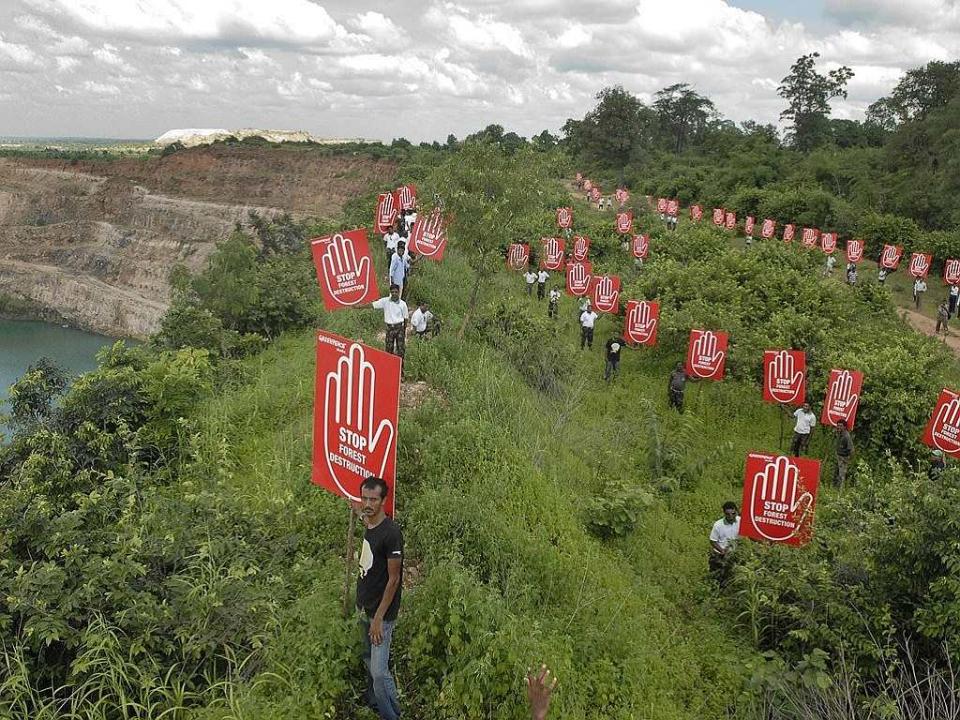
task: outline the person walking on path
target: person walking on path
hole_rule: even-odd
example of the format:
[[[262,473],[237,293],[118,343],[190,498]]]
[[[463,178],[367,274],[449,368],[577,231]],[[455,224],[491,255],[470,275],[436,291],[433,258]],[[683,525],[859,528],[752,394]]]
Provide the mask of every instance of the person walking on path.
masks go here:
[[[683,413],[683,406],[685,386],[687,379],[687,375],[683,363],[678,363],[669,378],[668,385],[668,396],[669,406],[675,408],[679,413]]]
[[[605,345],[606,351],[606,360],[604,374],[604,380],[608,382],[619,373],[620,353],[626,344],[623,338],[615,335],[608,340]]]
[[[383,238],[385,246],[386,257],[388,269],[393,255],[396,250],[398,244],[401,240],[401,236],[399,230],[400,220],[398,219],[394,225],[394,227],[390,229],[384,234]]]
[[[389,296],[376,300],[371,304],[373,308],[382,310],[385,324],[385,350],[402,358],[405,354],[405,329],[410,315],[405,301],[400,299],[400,288],[396,283],[390,285],[390,292]]]
[[[938,306],[936,327],[935,328],[935,334],[940,333],[941,327],[945,336],[948,334],[948,322],[950,318],[949,301],[945,300]]]
[[[835,485],[839,488],[843,488],[846,478],[849,463],[854,453],[854,445],[845,419],[840,419],[836,425],[838,440],[836,455],[837,465],[835,479]]]
[[[916,310],[920,310],[922,296],[927,290],[927,286],[923,278],[917,277],[913,286],[913,296],[915,303]]]
[[[791,455],[800,457],[807,448],[809,444],[812,429],[816,424],[816,416],[811,410],[810,403],[804,403],[801,407],[795,410],[792,415],[796,420],[791,448]]]
[[[363,660],[366,667],[368,685],[365,697],[367,703],[378,711],[380,718],[387,720],[399,720],[400,709],[396,686],[389,667],[391,641],[400,606],[402,590],[403,536],[395,522],[384,513],[384,504],[390,488],[383,479],[371,475],[361,484],[361,511],[365,529],[362,547],[359,558],[359,571],[356,593],[356,606],[360,613],[360,621],[363,633]]]
[[[556,286],[550,290],[548,304],[548,317],[551,318],[556,319],[557,315],[558,302],[561,296],[561,291]]]
[[[537,282],[538,274],[531,269],[528,269],[526,273],[524,273],[524,277],[526,284],[526,289],[528,297],[532,297],[534,285]]]
[[[581,328],[581,332],[580,349],[582,350],[585,345],[590,349],[592,349],[594,334],[595,323],[598,318],[598,314],[592,310],[588,300],[585,310],[581,314],[579,320]]]
[[[406,243],[402,240],[397,243],[396,250],[391,258],[389,270],[389,277],[390,283],[398,286],[401,298],[405,289],[412,259],[410,255],[406,250]]]
[[[885,268],[881,267],[878,272],[878,284],[885,285],[885,280],[887,276],[889,271]]]
[[[550,275],[546,270],[541,269],[537,274],[537,296],[538,300],[543,300],[545,296],[546,283]]]
[[[722,588],[727,584],[732,564],[732,560],[740,527],[740,519],[736,503],[728,501],[722,505],[723,517],[716,521],[712,527],[709,537],[710,542],[709,569],[714,578]]]
[[[957,313],[958,299],[960,299],[960,285],[951,285],[949,291],[949,317],[952,318]]]

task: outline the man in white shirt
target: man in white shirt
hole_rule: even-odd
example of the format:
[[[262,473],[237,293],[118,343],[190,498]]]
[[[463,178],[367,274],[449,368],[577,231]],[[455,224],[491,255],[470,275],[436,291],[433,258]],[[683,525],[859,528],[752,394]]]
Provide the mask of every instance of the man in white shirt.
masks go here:
[[[831,254],[827,257],[825,265],[824,275],[831,275],[834,269],[837,262],[835,256]]]
[[[922,296],[927,290],[927,286],[923,278],[917,277],[913,287],[913,293],[916,309],[919,310],[921,305],[921,300]]]
[[[545,296],[545,284],[550,274],[545,270],[541,269],[537,274],[537,294],[538,300],[543,300]]]
[[[557,316],[557,312],[558,302],[561,296],[561,291],[557,287],[551,289],[549,294],[548,309],[548,317],[555,319]]]
[[[429,304],[421,301],[416,309],[411,316],[410,323],[418,337],[425,337],[429,329],[434,318],[433,314],[429,309]]]
[[[804,403],[802,407],[797,409],[792,415],[796,420],[793,439],[791,447],[791,454],[794,456],[800,456],[808,447],[812,429],[816,424],[816,416],[811,410],[809,403]]]
[[[532,296],[533,288],[535,283],[537,282],[538,274],[531,269],[528,269],[524,276],[526,283],[526,288],[528,296]]]
[[[588,300],[586,308],[580,315],[581,334],[580,349],[582,350],[585,345],[592,350],[595,323],[599,315],[592,309]]]
[[[715,522],[709,536],[711,546],[709,558],[709,569],[721,586],[725,585],[728,579],[731,564],[732,554],[735,548],[740,526],[740,519],[735,502],[729,501],[723,504],[723,517]]]
[[[400,287],[394,283],[390,287],[390,295],[372,302],[372,307],[383,311],[385,330],[385,350],[398,356],[402,359],[405,353],[405,330],[409,317],[409,312],[406,303],[400,299]]]
[[[396,226],[385,233],[383,237],[388,267],[399,242],[400,242],[401,237]]]
[[[958,301],[960,298],[960,286],[956,285],[950,285],[949,292],[949,301],[948,310],[949,318],[951,318],[957,313]]]

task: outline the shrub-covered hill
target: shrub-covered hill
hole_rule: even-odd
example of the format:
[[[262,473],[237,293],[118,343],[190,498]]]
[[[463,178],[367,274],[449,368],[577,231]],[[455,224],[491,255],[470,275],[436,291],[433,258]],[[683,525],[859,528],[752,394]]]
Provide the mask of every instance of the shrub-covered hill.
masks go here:
[[[405,379],[427,387],[401,409],[397,513],[406,536],[406,588],[393,652],[404,708],[415,718],[525,718],[522,675],[528,666],[545,660],[560,678],[553,714],[573,718],[760,718],[763,691],[796,681],[827,688],[853,658],[865,681],[855,691],[876,699],[885,689],[876,682],[904,634],[920,639],[933,660],[940,642],[955,639],[951,543],[941,542],[955,522],[956,479],[948,473],[932,508],[916,434],[953,364],[940,346],[900,324],[883,289],[867,284],[855,291],[820,276],[818,259],[781,245],[736,251],[721,231],[685,225],[668,236],[638,207],[639,223],[653,231],[652,260],[637,272],[613,233],[612,219],[577,205],[577,228],[592,236],[595,267],[622,273],[626,297],[659,297],[663,307],[659,348],[627,352],[616,381],[604,384],[602,342],[620,328],[610,316],[600,320],[594,350],[578,350],[574,300],[564,297],[556,322],[501,264],[504,243],[549,232],[565,191],[555,179],[562,168],[523,153],[508,161],[468,146],[444,165],[417,170],[423,198],[439,190],[465,213],[519,212],[518,220],[492,229],[454,227],[444,263],[418,265],[411,295],[429,300],[446,327],[440,338],[409,343]],[[135,350],[114,349],[55,406],[41,371],[20,384],[21,432],[0,456],[0,651],[0,712],[16,717],[149,717],[240,718],[364,717],[358,628],[340,615],[347,509],[343,501],[309,485],[314,349],[309,323],[377,345],[382,322],[374,310],[327,314],[306,303],[313,281],[305,253],[261,258],[235,236],[210,263],[215,272],[189,280],[156,342]],[[856,438],[861,451],[852,489],[839,493],[824,485],[814,543],[799,551],[743,545],[743,570],[724,594],[706,580],[707,534],[725,499],[739,499],[744,454],[780,445],[781,413],[760,401],[757,366],[762,348],[795,344],[808,350],[813,399],[831,365],[860,367],[868,379]],[[689,326],[703,323],[732,332],[729,380],[687,387],[687,412],[681,416],[666,408],[666,374],[682,355]],[[819,429],[810,449],[832,470],[833,436]],[[374,204],[371,196],[347,210],[341,226],[365,224]],[[279,337],[261,352],[260,326]],[[464,339],[455,332],[475,297]],[[924,533],[911,532],[918,514],[929,518]],[[510,182],[534,179],[534,194]],[[911,583],[892,582],[910,567]],[[460,196],[480,192],[475,208]]]

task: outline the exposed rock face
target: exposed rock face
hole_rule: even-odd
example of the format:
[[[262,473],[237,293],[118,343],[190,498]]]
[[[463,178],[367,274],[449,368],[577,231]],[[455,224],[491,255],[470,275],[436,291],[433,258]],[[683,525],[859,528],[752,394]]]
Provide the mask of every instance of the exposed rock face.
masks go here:
[[[234,148],[215,145],[181,151],[164,157],[74,162],[51,160],[0,158],[0,294],[43,308],[44,317],[59,317],[79,327],[107,334],[142,338],[156,330],[169,301],[168,275],[177,262],[195,271],[202,268],[217,242],[227,238],[237,222],[246,223],[251,209],[268,218],[285,211],[297,216],[331,216],[357,193],[394,176],[396,164],[360,156],[333,156],[312,150],[279,148]]]
[[[215,129],[195,129],[191,128],[170,130],[154,140],[154,144],[163,147],[177,142],[186,147],[193,147],[214,142],[232,137],[241,140],[256,137],[260,137],[270,142],[278,143],[282,142],[332,144],[338,144],[354,142],[366,142],[361,138],[321,138],[304,131],[290,131],[255,129],[249,128],[237,130]]]

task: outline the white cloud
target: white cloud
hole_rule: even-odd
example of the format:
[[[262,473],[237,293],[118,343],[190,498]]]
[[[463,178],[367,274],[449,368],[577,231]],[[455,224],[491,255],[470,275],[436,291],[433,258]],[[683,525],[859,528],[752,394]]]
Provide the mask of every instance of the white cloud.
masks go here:
[[[8,42],[4,39],[4,35],[0,32],[0,63],[22,69],[39,67],[42,63],[40,58],[31,48],[26,45],[12,42]]]
[[[71,70],[77,67],[81,62],[74,57],[70,56],[56,56],[55,59],[58,71],[62,72]]]
[[[585,45],[591,40],[591,35],[581,24],[571,24],[557,39],[557,43],[560,47],[569,49]]]
[[[102,83],[94,81],[85,81],[83,84],[83,88],[88,92],[101,95],[119,96],[121,91],[119,87],[113,84]]]
[[[407,33],[394,23],[394,21],[379,12],[370,11],[361,14],[350,21],[350,25],[378,45],[389,47],[395,47],[408,41]]]

